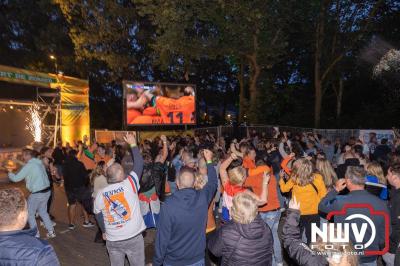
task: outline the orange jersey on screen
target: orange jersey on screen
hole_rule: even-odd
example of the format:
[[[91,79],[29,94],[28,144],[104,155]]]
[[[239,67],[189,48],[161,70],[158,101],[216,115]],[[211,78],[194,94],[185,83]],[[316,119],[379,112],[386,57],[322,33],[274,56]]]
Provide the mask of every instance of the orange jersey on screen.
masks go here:
[[[133,122],[137,117],[142,115],[143,114],[139,111],[135,109],[128,109],[127,112],[127,122],[128,124],[132,124]]]
[[[163,124],[163,121],[161,117],[160,116],[156,116],[140,115],[142,116],[138,116],[131,124],[135,125],[140,124],[144,125],[157,124]]]
[[[159,111],[164,123],[167,124],[189,124],[195,122],[195,101],[194,96],[183,96],[178,99],[174,99],[160,96],[156,98],[156,107]]]

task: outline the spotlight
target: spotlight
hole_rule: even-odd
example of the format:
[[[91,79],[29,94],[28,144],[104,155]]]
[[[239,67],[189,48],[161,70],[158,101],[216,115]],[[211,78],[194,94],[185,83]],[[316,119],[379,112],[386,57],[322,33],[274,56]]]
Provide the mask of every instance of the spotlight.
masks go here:
[[[12,105],[10,105],[10,109],[14,109],[14,106]]]

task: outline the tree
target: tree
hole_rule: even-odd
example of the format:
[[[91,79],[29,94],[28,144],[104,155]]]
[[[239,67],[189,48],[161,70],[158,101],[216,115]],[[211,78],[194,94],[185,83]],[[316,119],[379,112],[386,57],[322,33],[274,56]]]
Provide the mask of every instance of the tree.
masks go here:
[[[369,27],[383,1],[362,1],[358,3],[346,0],[324,0],[319,2],[319,9],[315,26],[314,73],[315,104],[314,107],[314,127],[320,128],[322,100],[327,87],[325,83],[330,77],[332,71],[343,58],[354,49],[356,44],[361,40],[370,29]],[[341,101],[342,98],[339,92],[336,100]],[[341,106],[340,102],[337,106]]]
[[[136,0],[141,14],[149,19],[157,29],[155,40],[153,47],[158,55],[158,63],[164,66],[179,64],[183,75],[188,78],[193,61],[203,58],[213,59],[218,56],[231,58],[234,63],[232,67],[236,69],[240,88],[240,120],[243,116],[247,104],[245,83],[248,84],[249,104],[252,108],[248,111],[251,122],[259,122],[259,106],[257,102],[257,95],[259,91],[259,86],[258,82],[262,71],[266,69],[270,69],[279,58],[286,44],[284,40],[285,14],[282,10],[287,7],[279,1],[223,1],[219,0],[203,1],[190,0],[183,3],[179,1],[154,1]],[[248,82],[244,82],[245,77],[248,77]]]

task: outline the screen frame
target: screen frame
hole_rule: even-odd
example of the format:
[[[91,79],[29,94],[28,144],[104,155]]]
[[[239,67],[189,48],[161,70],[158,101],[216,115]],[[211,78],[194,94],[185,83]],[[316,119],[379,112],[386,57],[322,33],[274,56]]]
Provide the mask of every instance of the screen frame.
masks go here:
[[[164,127],[168,127],[172,129],[174,128],[178,128],[182,126],[186,127],[191,126],[197,126],[197,89],[195,84],[189,83],[162,82],[141,81],[123,80],[122,83],[123,96],[122,99],[123,103],[122,107],[123,117],[123,124],[125,129],[131,128],[135,128],[146,127],[155,129],[156,128],[161,126]],[[193,123],[171,124],[128,124],[127,118],[126,95],[127,88],[127,84],[131,84],[133,83],[143,83],[163,85],[186,86],[190,86],[194,89],[195,95],[195,116],[194,118],[195,122]]]

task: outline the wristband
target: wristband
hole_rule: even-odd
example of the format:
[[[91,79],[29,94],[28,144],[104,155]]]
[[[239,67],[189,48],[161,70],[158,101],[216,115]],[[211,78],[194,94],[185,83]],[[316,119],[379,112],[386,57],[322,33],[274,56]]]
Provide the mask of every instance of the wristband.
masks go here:
[[[132,148],[137,147],[137,144],[130,144],[129,146]]]
[[[212,164],[214,162],[211,160],[207,160],[207,164]]]

